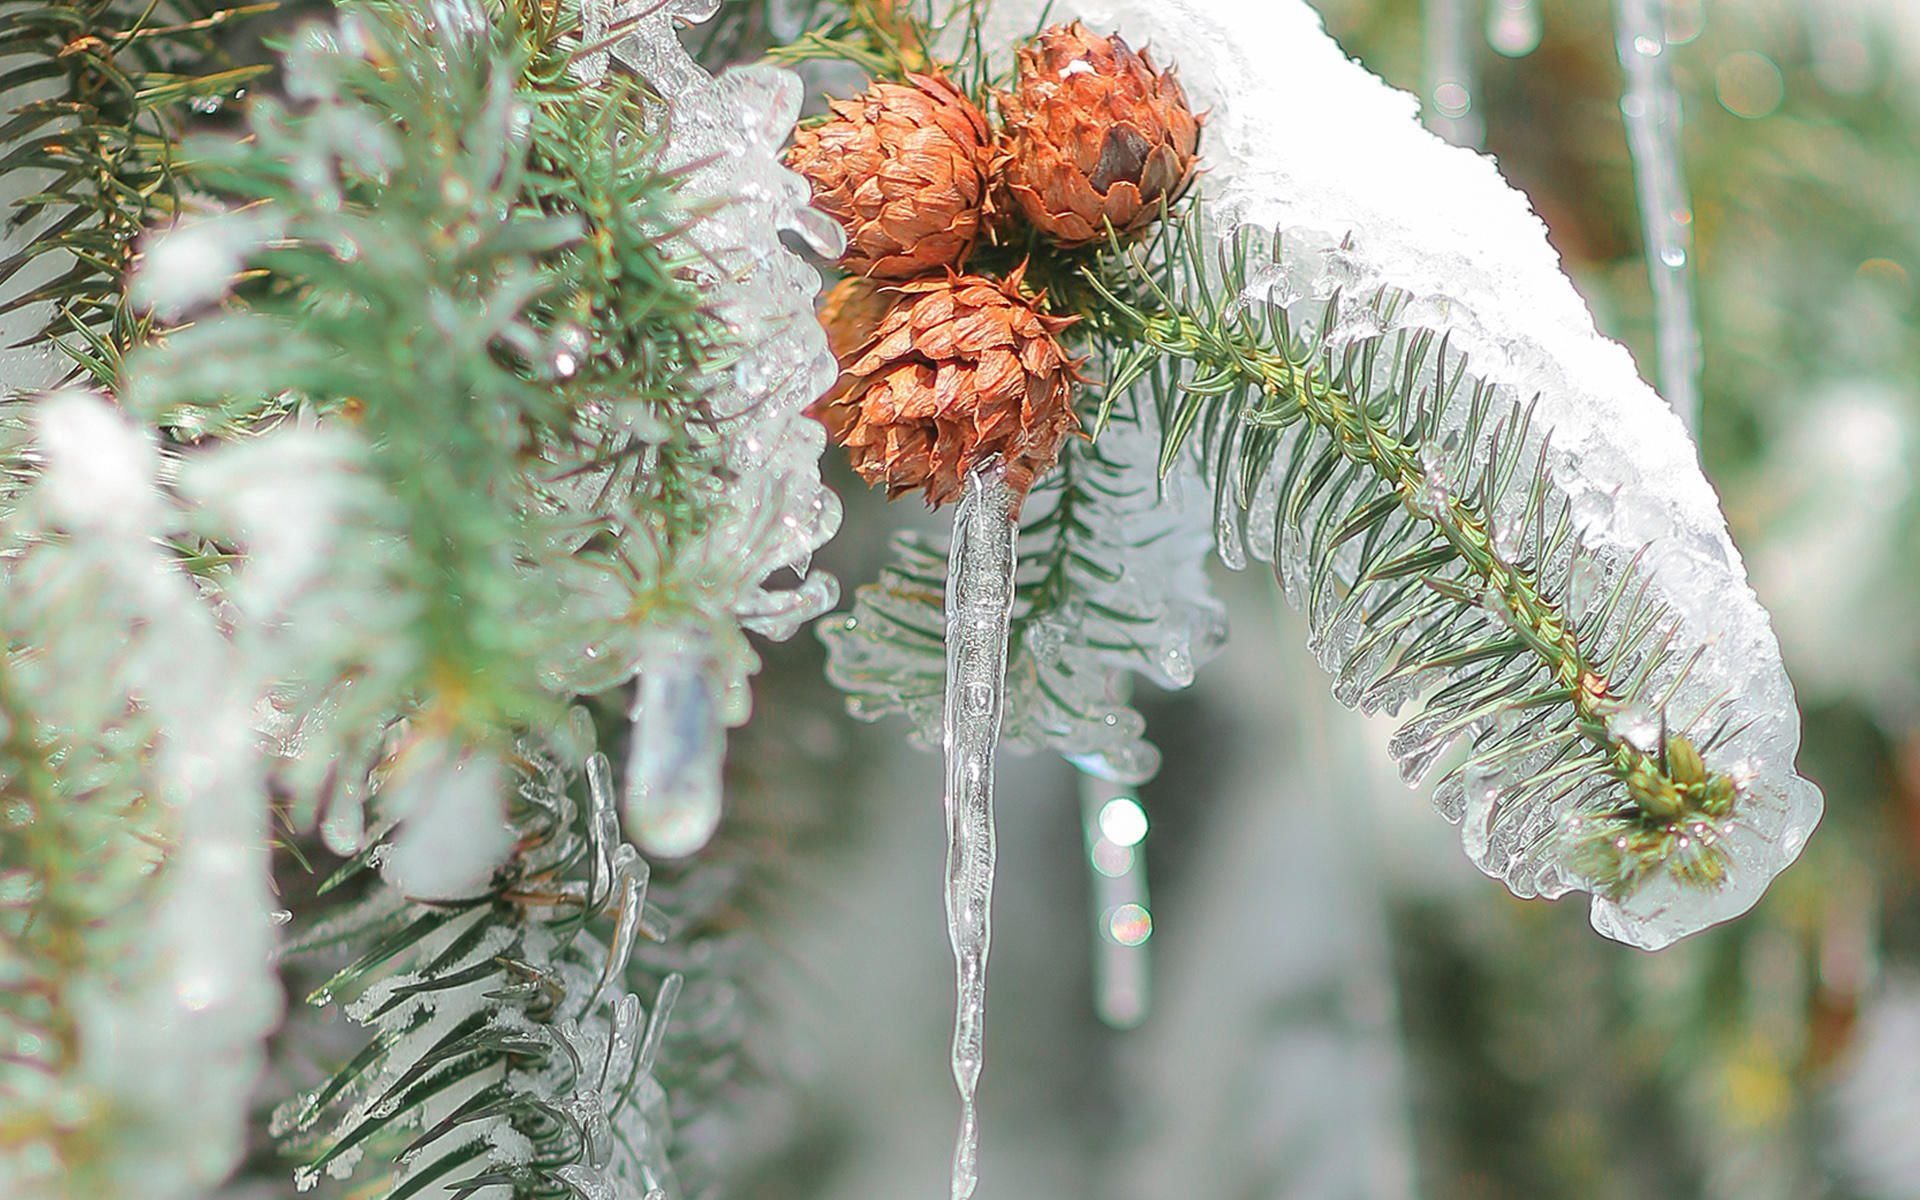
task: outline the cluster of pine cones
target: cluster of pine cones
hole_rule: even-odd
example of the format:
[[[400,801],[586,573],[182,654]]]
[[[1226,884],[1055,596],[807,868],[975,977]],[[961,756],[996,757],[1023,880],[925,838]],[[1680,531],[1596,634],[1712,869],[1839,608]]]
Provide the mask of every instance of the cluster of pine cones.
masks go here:
[[[981,238],[1008,238],[1022,220],[1062,250],[1139,234],[1195,176],[1199,123],[1172,71],[1159,73],[1117,35],[1099,38],[1078,23],[1048,28],[1018,53],[1015,89],[995,95],[1000,128],[946,79],[926,74],[871,85],[860,98],[833,102],[831,119],[797,133],[786,161],[812,184],[815,205],[845,227],[849,245],[840,263],[851,275],[828,294],[820,315],[843,372],[835,388],[812,409],[869,483],[885,483],[890,498],[921,487],[934,506],[959,498],[967,471],[994,454],[1002,457],[1017,495],[1054,464],[1065,438],[1080,428],[1071,403],[1078,373],[1056,336],[1076,318],[1051,315],[1023,287],[1023,267],[1000,279],[962,272]]]

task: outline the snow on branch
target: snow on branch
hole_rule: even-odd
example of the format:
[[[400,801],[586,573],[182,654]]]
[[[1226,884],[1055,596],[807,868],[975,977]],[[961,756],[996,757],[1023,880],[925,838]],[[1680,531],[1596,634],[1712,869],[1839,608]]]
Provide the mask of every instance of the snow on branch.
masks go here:
[[[1178,242],[1141,254],[1105,285],[1140,337],[1181,365],[1158,395],[1165,430],[1212,422],[1209,463],[1216,488],[1235,488],[1221,550],[1231,564],[1248,532],[1315,623],[1315,647],[1344,700],[1388,707],[1425,690],[1428,705],[1395,742],[1407,776],[1416,782],[1464,739],[1469,755],[1445,774],[1435,796],[1482,868],[1527,895],[1591,889],[1596,929],[1650,949],[1745,910],[1801,848],[1821,812],[1819,790],[1794,771],[1799,719],[1769,623],[1752,592],[1685,428],[1637,374],[1625,349],[1599,335],[1530,208],[1485,158],[1444,144],[1416,123],[1416,104],[1345,57],[1304,3],[1133,0],[1048,10],[1146,41],[1176,64],[1196,106],[1210,109],[1203,145],[1207,205]],[[1008,46],[1035,27],[1039,4],[994,4],[981,41]]]

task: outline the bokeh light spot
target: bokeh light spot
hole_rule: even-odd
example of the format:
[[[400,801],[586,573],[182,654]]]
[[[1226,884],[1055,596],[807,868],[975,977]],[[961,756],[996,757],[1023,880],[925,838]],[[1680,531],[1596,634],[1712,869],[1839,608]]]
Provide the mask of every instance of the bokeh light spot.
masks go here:
[[[1117,906],[1108,917],[1108,931],[1115,941],[1125,946],[1137,946],[1145,942],[1151,936],[1152,926],[1150,914],[1143,906],[1136,903],[1128,903]]]
[[[1091,855],[1092,865],[1103,875],[1115,878],[1125,875],[1133,868],[1135,855],[1131,848],[1120,846],[1103,837],[1095,843]]]
[[[1102,808],[1097,821],[1102,836],[1117,846],[1131,847],[1143,840],[1148,830],[1147,816],[1138,801],[1131,797],[1123,796],[1109,800]]]
[[[1724,56],[1715,68],[1716,94],[1720,102],[1728,111],[1744,118],[1761,119],[1776,110],[1784,96],[1784,81],[1778,67],[1769,57],[1753,51],[1739,51]]]
[[[1436,86],[1433,93],[1435,104],[1441,115],[1453,119],[1465,116],[1471,106],[1471,97],[1467,88],[1458,82],[1448,81]]]
[[[1856,270],[1857,277],[1865,281],[1890,285],[1903,293],[1909,288],[1910,279],[1908,271],[1897,262],[1886,258],[1874,257],[1861,262]]]

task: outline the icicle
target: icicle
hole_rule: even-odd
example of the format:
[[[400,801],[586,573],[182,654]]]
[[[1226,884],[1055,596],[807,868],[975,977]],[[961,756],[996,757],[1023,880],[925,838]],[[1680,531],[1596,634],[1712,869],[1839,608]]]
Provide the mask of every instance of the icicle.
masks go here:
[[[1474,53],[1479,39],[1475,35],[1476,16],[1472,0],[1424,0],[1425,91],[1426,126],[1453,144],[1478,147],[1484,137],[1484,121],[1472,110],[1475,79]]]
[[[1138,801],[1123,787],[1084,771],[1079,778],[1083,826],[1091,870],[1096,943],[1093,961],[1095,1009],[1104,1023],[1124,1030],[1141,1024],[1148,1012],[1150,992],[1149,958],[1146,943],[1151,931],[1144,855],[1140,845],[1147,831],[1146,816]]]
[[[671,859],[691,855],[703,847],[718,826],[721,812],[721,771],[725,742],[723,718],[701,661],[697,657],[660,655],[650,659],[637,686],[630,717],[632,721],[625,787],[625,809],[630,830],[643,851]]]
[[[1009,625],[1014,595],[1016,511],[1019,500],[1007,484],[1003,464],[994,458],[971,472],[955,516],[946,593],[947,672],[944,727],[948,837],[946,900],[949,933],[956,964],[957,999],[951,1066],[961,1098],[961,1122],[953,1163],[951,1196],[956,1200],[972,1196],[976,1186],[977,1122],[974,1099],[984,1051],[985,987],[990,935],[991,897],[996,850],[992,808],[993,767],[1003,712]]]
[[[1691,210],[1681,159],[1679,98],[1672,82],[1665,28],[1657,0],[1615,0],[1616,40],[1626,84],[1621,104],[1635,174],[1655,309],[1660,392],[1691,431],[1698,427],[1700,340],[1694,320],[1690,278]]]

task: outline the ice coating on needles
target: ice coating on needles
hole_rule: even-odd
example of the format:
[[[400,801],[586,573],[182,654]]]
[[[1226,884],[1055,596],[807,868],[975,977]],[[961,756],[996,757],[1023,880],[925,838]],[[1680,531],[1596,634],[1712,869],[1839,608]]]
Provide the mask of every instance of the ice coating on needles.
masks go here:
[[[1800,723],[1770,624],[1749,587],[1718,506],[1681,422],[1640,378],[1625,348],[1599,335],[1525,198],[1502,180],[1490,159],[1446,145],[1417,124],[1417,103],[1346,59],[1307,5],[1291,0],[1127,0],[1050,6],[1048,20],[1082,19],[1098,31],[1118,29],[1176,66],[1196,109],[1211,110],[1203,143],[1211,239],[1225,239],[1245,228],[1282,234],[1283,258],[1253,303],[1287,305],[1295,318],[1309,318],[1339,295],[1325,348],[1333,350],[1400,329],[1438,331],[1505,400],[1540,396],[1532,437],[1550,439],[1548,467],[1558,501],[1569,506],[1585,553],[1601,570],[1600,592],[1642,551],[1652,596],[1675,617],[1679,661],[1697,647],[1701,657],[1666,705],[1677,722],[1724,696],[1744,728],[1706,754],[1708,766],[1742,781],[1741,803],[1726,839],[1731,877],[1715,890],[1686,889],[1662,877],[1617,902],[1597,895],[1591,913],[1597,930],[1650,949],[1745,910],[1800,850],[1821,813],[1819,790],[1793,770]],[[1007,46],[1033,30],[1041,4],[1006,0],[994,6],[983,41]],[[1363,300],[1384,286],[1406,296],[1389,331]],[[1579,882],[1562,876],[1521,878],[1488,868],[1524,892],[1559,893]],[[1324,665],[1342,666],[1351,639],[1328,629],[1317,647]],[[1417,778],[1442,757],[1451,739],[1421,749],[1408,774]],[[1284,580],[1301,581],[1301,564],[1284,553],[1276,567]],[[1451,483],[1440,471],[1431,484],[1443,497]]]
[[[812,310],[820,274],[779,241],[782,231],[791,231],[829,258],[841,249],[839,227],[809,207],[809,187],[779,162],[779,153],[799,114],[804,86],[792,72],[764,65],[737,67],[709,77],[678,41],[676,24],[708,20],[718,9],[717,0],[626,1],[592,6],[596,20],[635,30],[611,51],[664,98],[662,167],[681,172],[680,196],[703,217],[663,240],[672,252],[693,262],[710,311],[725,324],[738,352],[699,381],[717,431],[716,520],[704,527],[690,557],[701,564],[698,583],[744,629],[781,640],[838,600],[836,581],[810,567],[812,553],[836,531],[842,514],[838,499],[818,478],[825,431],[801,410],[829,386],[838,372]],[[719,824],[723,730],[748,718],[747,674],[758,664],[737,634],[690,626],[654,632],[628,656],[641,678],[635,698],[636,749],[627,766],[628,827],[645,850],[674,858],[698,851]],[[792,588],[768,587],[783,567],[799,582]]]

